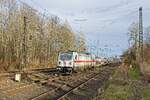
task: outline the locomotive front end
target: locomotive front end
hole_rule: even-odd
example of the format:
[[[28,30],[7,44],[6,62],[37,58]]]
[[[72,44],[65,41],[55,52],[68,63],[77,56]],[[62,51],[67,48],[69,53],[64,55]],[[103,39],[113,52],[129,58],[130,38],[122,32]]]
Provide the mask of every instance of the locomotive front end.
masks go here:
[[[65,52],[63,53],[59,53],[57,65],[57,68],[59,71],[64,73],[69,72],[69,73],[72,72],[73,66],[73,52]]]

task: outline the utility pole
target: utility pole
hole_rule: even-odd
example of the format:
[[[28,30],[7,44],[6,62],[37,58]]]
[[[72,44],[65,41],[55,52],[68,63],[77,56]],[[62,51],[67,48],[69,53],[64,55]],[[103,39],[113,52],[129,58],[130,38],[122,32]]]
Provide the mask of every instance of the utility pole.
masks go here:
[[[25,19],[27,19],[24,15],[23,20],[24,24],[23,25],[24,27],[23,28],[22,41],[22,46],[21,59],[21,65],[19,71],[20,69],[20,73],[16,73],[15,76],[15,80],[17,81],[21,81],[21,70],[22,72],[23,68],[26,68],[27,58],[27,49],[26,51],[27,48],[26,43],[26,39],[27,33],[26,35],[27,29],[27,20]]]
[[[22,49],[22,64],[21,69],[26,68],[27,58],[27,49],[26,51],[27,48],[26,43],[26,39],[27,33],[26,35],[27,27],[27,19],[24,15],[24,30],[23,28],[24,32],[23,30],[23,36]]]
[[[142,11],[142,7],[140,7],[139,10],[139,60],[140,70],[143,66],[144,57],[143,52],[143,24]]]

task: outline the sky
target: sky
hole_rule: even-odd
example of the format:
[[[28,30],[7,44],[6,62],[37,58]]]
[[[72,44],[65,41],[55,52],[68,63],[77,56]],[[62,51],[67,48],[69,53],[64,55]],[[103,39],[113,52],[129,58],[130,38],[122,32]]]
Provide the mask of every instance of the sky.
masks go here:
[[[143,8],[143,19],[144,27],[150,26],[150,20],[147,18],[150,18],[150,0],[26,0],[22,2],[25,2],[41,12],[44,12],[49,15],[55,15],[59,17],[63,21],[67,20],[70,25],[75,33],[83,32],[85,36],[87,46],[89,51],[95,53],[100,56],[114,56],[119,55],[129,47],[128,44],[128,39],[127,34],[129,26],[134,22],[138,22],[138,10],[141,5]]]

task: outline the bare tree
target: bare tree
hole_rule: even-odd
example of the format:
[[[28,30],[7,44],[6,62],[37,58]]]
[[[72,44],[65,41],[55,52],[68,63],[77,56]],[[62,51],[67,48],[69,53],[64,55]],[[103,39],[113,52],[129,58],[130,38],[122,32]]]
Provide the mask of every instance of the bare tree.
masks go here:
[[[150,26],[148,27],[146,27],[145,30],[145,42],[146,44],[150,44]]]
[[[129,42],[130,40],[132,44],[130,45],[134,46],[135,49],[138,45],[138,34],[139,30],[138,27],[138,23],[134,22],[133,22],[129,28],[128,34],[129,38]]]
[[[56,64],[58,53],[58,52],[62,51],[75,50],[81,49],[78,51],[83,51],[85,47],[85,42],[84,37],[85,36],[81,35],[77,38],[77,34],[74,33],[71,28],[68,22],[67,21],[64,23],[60,23],[61,20],[56,16],[52,16],[48,17],[44,15],[39,14],[39,12],[28,5],[23,3],[17,3],[17,0],[0,0],[0,8],[1,6],[0,13],[0,67],[5,70],[12,70],[20,68],[22,60],[24,53],[23,46],[22,46],[24,38],[23,37],[25,36],[25,49],[26,62],[27,68],[33,68],[44,67],[53,66]],[[26,22],[24,21],[24,17],[26,18]],[[26,30],[26,34],[23,34],[25,30]],[[25,23],[26,25],[26,29],[25,28]]]

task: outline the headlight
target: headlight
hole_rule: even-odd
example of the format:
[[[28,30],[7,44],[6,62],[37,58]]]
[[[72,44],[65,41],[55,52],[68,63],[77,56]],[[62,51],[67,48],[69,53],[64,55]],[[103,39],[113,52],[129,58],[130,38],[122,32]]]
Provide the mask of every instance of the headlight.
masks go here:
[[[59,66],[61,63],[62,62],[59,62]]]
[[[61,70],[61,68],[59,67],[57,67],[57,70]]]
[[[72,62],[69,62],[69,65],[72,65]]]

